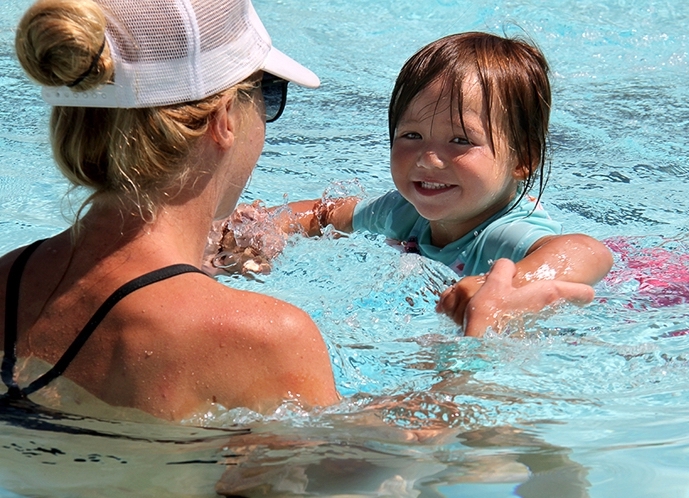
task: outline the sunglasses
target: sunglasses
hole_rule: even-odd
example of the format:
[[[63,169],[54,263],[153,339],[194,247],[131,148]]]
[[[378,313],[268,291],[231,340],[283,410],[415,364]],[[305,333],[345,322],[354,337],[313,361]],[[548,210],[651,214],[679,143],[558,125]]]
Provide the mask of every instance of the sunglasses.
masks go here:
[[[287,89],[288,81],[268,73],[264,73],[260,85],[263,96],[265,107],[266,123],[273,122],[279,118],[283,112],[286,104]]]

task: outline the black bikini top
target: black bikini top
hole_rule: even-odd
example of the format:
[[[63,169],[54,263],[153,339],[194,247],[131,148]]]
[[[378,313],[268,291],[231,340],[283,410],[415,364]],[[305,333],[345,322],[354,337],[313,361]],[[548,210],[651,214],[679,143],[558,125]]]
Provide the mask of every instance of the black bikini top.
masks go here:
[[[111,294],[93,315],[62,356],[52,368],[24,388],[19,388],[14,379],[14,370],[17,358],[16,353],[18,310],[20,281],[27,262],[30,257],[43,240],[39,240],[28,246],[15,260],[8,275],[5,310],[5,322],[4,355],[0,372],[3,383],[7,386],[8,390],[2,397],[8,397],[12,399],[24,398],[45,386],[63,373],[110,310],[122,299],[132,292],[156,282],[167,279],[180,274],[192,272],[206,274],[196,267],[186,264],[180,264],[172,265],[149,272],[124,284]]]

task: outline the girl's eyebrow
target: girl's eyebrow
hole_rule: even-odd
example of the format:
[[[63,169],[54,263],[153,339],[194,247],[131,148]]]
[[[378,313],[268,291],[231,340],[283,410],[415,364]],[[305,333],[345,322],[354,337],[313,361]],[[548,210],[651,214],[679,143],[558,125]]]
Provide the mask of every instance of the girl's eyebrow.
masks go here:
[[[479,120],[479,126],[472,122],[473,120],[464,113],[463,116],[464,126],[462,126],[462,122],[459,117],[459,115],[453,115],[452,119],[452,123],[453,129],[463,130],[467,133],[478,135],[483,135],[487,133],[485,129],[481,120]]]
[[[401,126],[422,126],[424,121],[429,119],[423,116],[418,116],[418,114],[413,114],[415,115],[404,117],[399,119],[397,125],[397,129]],[[431,119],[435,119],[432,116]]]
[[[465,122],[463,127],[461,122],[453,120],[452,125],[453,129],[461,130],[467,134],[473,134],[477,135],[482,133],[481,129],[469,125]]]
[[[409,127],[420,126],[428,119],[432,119],[434,127],[438,125],[434,122],[439,119],[446,119],[445,111],[439,111],[429,106],[427,106],[413,113],[405,113],[406,117],[401,117],[397,123],[396,130],[398,130],[402,127]],[[464,123],[464,128],[457,112],[453,109],[451,119],[451,124],[453,132],[461,131],[465,135],[483,136],[487,133],[481,125],[477,126],[469,116],[472,112],[467,112],[463,113]],[[430,112],[423,112],[430,108]]]

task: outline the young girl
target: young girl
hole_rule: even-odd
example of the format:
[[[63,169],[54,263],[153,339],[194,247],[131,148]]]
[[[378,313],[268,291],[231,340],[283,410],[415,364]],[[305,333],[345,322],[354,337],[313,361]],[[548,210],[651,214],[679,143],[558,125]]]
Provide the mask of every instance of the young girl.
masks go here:
[[[285,216],[286,226],[295,219],[308,235],[316,235],[328,224],[341,231],[366,230],[384,235],[399,242],[404,251],[415,252],[449,265],[463,279],[443,293],[437,308],[462,324],[466,304],[484,282],[484,275],[498,258],[507,258],[518,264],[513,282],[516,288],[531,280],[560,280],[593,284],[603,278],[612,266],[612,256],[603,244],[583,234],[561,235],[561,225],[551,219],[535,199],[527,194],[539,182],[539,200],[547,178],[546,149],[551,97],[546,59],[537,48],[520,40],[473,32],[446,36],[421,49],[405,63],[397,79],[389,107],[389,128],[391,143],[391,174],[397,189],[373,200],[354,198],[294,202],[289,205],[292,216]],[[220,253],[237,245],[232,228],[241,220],[266,218],[258,203],[238,210],[226,225]]]

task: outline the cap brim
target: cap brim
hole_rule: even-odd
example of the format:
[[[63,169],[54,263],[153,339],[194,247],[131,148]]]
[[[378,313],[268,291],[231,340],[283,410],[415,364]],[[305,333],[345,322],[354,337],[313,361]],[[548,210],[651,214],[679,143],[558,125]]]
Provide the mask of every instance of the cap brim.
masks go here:
[[[320,86],[320,81],[317,75],[274,47],[272,47],[263,63],[261,69],[273,75],[295,83],[308,88],[316,88]]]

